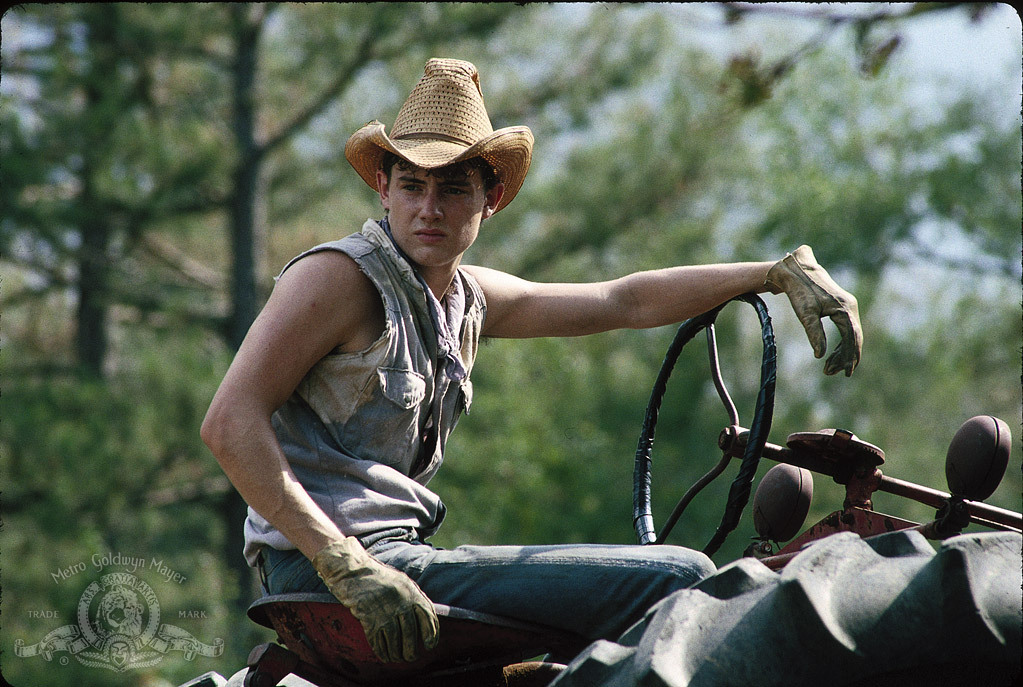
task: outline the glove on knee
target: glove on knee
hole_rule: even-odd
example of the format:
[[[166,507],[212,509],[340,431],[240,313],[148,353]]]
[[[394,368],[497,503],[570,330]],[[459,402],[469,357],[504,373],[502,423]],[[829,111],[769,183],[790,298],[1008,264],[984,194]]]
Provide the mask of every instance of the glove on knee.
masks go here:
[[[412,661],[418,657],[420,640],[427,649],[435,648],[438,639],[439,622],[432,603],[407,575],[372,558],[354,536],[324,546],[310,561],[320,577],[338,600],[349,609],[363,627],[370,645],[379,659],[385,662]]]

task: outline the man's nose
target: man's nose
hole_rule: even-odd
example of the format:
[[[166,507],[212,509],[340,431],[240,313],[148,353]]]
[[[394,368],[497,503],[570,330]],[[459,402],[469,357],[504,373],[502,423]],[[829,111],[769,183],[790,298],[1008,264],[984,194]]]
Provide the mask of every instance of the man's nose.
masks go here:
[[[440,201],[439,190],[429,188],[423,193],[422,202],[420,208],[420,213],[422,217],[432,219],[437,219],[441,217],[442,213]]]

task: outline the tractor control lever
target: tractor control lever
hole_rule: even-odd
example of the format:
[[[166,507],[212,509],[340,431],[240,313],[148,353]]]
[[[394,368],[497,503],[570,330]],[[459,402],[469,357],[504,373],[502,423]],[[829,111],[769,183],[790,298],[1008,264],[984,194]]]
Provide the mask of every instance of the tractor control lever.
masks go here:
[[[959,532],[969,521],[999,529],[1023,530],[1023,517],[1018,513],[979,502],[992,494],[1007,467],[1011,438],[1007,424],[992,416],[979,416],[964,423],[951,442],[946,462],[946,474],[952,494],[946,493],[884,475],[877,466],[884,464],[884,454],[881,449],[859,439],[846,430],[834,429],[793,434],[788,437],[788,448],[767,442],[762,457],[829,476],[847,488],[846,506],[871,509],[870,496],[876,490],[911,499],[939,510],[937,520],[924,526],[924,533],[937,539]],[[724,454],[730,457],[742,456],[749,430],[733,424],[720,432],[718,443]]]

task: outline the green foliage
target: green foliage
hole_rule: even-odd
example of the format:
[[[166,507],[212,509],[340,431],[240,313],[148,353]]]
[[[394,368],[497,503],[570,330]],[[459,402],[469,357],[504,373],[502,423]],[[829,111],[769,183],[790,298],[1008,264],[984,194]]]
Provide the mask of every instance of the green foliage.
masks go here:
[[[170,652],[157,669],[119,673],[81,665],[58,652],[49,663],[42,657],[16,657],[11,647],[15,638],[31,646],[62,625],[77,623],[76,611],[85,588],[108,572],[130,572],[153,588],[164,623],[182,627],[205,643],[236,636],[240,621],[229,613],[224,601],[239,581],[228,576],[216,553],[224,531],[211,507],[226,488],[225,481],[195,432],[226,360],[219,345],[196,333],[156,336],[146,328],[127,331],[125,345],[137,353],[106,383],[70,372],[41,372],[36,368],[11,369],[21,350],[17,344],[4,346],[5,384],[0,402],[0,470],[3,474],[4,632],[4,676],[14,684],[69,683],[85,685],[134,685],[157,675],[179,681],[224,663],[225,658],[185,661],[181,653]],[[107,554],[145,559],[139,570],[101,564]],[[237,665],[244,661],[244,648],[227,641],[227,660]],[[168,580],[154,560],[185,577]],[[64,578],[58,573],[78,565],[85,567]]]
[[[346,136],[372,117],[389,124],[428,56],[459,56],[476,62],[495,127],[527,123],[537,136],[532,172],[517,201],[487,223],[467,259],[539,280],[597,280],[671,264],[765,259],[809,242],[824,265],[859,297],[866,341],[863,362],[851,379],[825,378],[783,296],[767,296],[779,341],[778,400],[771,442],[792,432],[842,426],[886,450],[885,474],[943,489],[942,460],[953,431],[972,414],[993,413],[1020,430],[1020,129],[993,118],[982,94],[969,91],[928,118],[902,97],[906,84],[889,71],[896,46],[881,19],[844,42],[809,42],[770,60],[736,47],[732,62],[699,48],[688,6],[391,4],[33,6],[4,15],[5,39],[19,26],[35,38],[4,62],[37,89],[0,90],[0,232],[2,324],[0,434],[3,522],[3,674],[16,686],[44,681],[90,685],[177,684],[208,669],[232,674],[262,634],[228,602],[257,592],[228,565],[221,505],[228,484],[197,436],[201,417],[231,358],[221,327],[230,306],[229,202],[240,157],[231,120],[236,28],[254,27],[259,62],[253,87],[261,184],[255,240],[261,296],[286,260],[315,243],[345,235],[379,212],[379,201],[342,159]],[[448,462],[433,484],[450,509],[436,544],[632,542],[632,464],[648,395],[674,327],[563,340],[493,341],[482,347],[474,374],[475,403],[449,444]],[[157,558],[189,578],[179,585],[145,570],[168,621],[206,642],[224,638],[223,657],[190,661],[170,655],[152,669],[122,673],[13,655],[14,639],[31,644],[72,621],[84,587],[99,576],[90,559],[108,552]],[[660,525],[682,493],[717,460],[716,434],[729,422],[710,383],[702,336],[684,351],[664,401],[653,453],[654,519]],[[718,336],[726,382],[745,422],[749,421],[759,380],[760,333],[748,306],[732,305],[719,317]],[[75,365],[86,230],[104,230],[103,323],[110,340],[101,375],[85,374]],[[693,502],[670,541],[702,549],[718,524],[734,466]],[[1020,509],[1019,437],[1007,478],[991,502]],[[842,488],[819,477],[811,521],[841,506]],[[716,559],[721,564],[740,555],[753,531],[748,514]],[[879,495],[878,509],[919,520],[932,517],[929,509]],[[87,571],[57,582],[51,573],[83,560]],[[732,8],[733,29],[746,28],[756,10]],[[178,618],[178,611],[204,611],[206,619]],[[40,620],[32,611],[56,611],[60,618]]]
[[[941,254],[920,232],[923,224],[951,223],[1010,274],[1018,270],[1020,205],[1018,166],[1019,128],[1010,129],[982,114],[973,98],[961,99],[939,123],[921,124],[919,114],[894,98],[901,84],[851,79],[841,61],[822,59],[795,71],[778,99],[749,116],[748,127],[768,130],[752,163],[771,183],[748,189],[750,202],[762,216],[756,236],[784,246],[795,245],[814,235],[826,237],[815,250],[822,264],[849,266],[868,276],[876,276],[899,250],[909,250],[933,260]]]

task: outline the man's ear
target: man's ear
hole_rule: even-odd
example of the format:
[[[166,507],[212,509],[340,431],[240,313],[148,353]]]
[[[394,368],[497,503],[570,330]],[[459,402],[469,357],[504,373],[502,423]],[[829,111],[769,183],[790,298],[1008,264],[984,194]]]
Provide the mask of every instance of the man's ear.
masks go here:
[[[377,190],[380,196],[382,205],[385,211],[389,211],[389,183],[388,176],[379,168],[376,173]]]
[[[493,215],[504,194],[505,188],[504,183],[498,183],[485,193],[485,203],[483,210],[482,219],[486,219]]]

